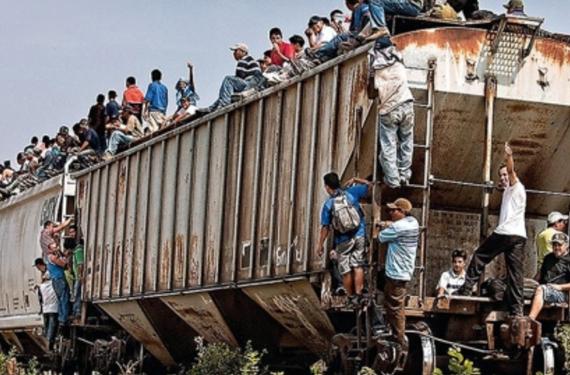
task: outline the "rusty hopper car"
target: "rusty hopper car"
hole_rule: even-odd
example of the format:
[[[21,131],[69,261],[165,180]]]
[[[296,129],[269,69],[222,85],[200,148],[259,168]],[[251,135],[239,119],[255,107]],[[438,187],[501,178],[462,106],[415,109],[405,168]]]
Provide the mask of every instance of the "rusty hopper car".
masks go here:
[[[77,174],[77,211],[86,243],[86,267],[83,296],[87,310],[103,311],[166,368],[190,360],[193,350],[192,337],[201,336],[207,341],[241,345],[249,339],[273,353],[278,363],[283,357],[300,361],[326,356],[348,373],[382,351],[370,330],[357,329],[342,348],[332,343],[335,335],[370,323],[370,317],[343,310],[337,298],[331,296],[326,260],[315,253],[320,207],[326,196],[321,184],[323,174],[333,169],[344,177],[377,175],[376,103],[367,96],[369,46],[364,46],[286,82],[196,121],[131,148],[114,159]],[[395,364],[406,373],[431,374],[440,355],[452,344],[461,345],[480,359],[482,366],[504,367],[516,373],[554,369],[554,346],[533,330],[529,340],[514,342],[500,333],[504,315],[487,297],[453,298],[435,303],[433,296],[438,275],[447,268],[450,251],[458,246],[472,251],[495,225],[501,196],[492,189],[493,171],[501,160],[501,145],[508,140],[514,149],[518,174],[528,190],[527,223],[529,238],[544,226],[544,217],[552,210],[566,210],[570,201],[570,176],[565,167],[570,111],[570,47],[561,41],[537,35],[541,20],[508,18],[466,26],[433,24],[430,20],[415,21],[396,19],[393,40],[403,54],[416,101],[416,147],[412,185],[396,193],[411,197],[423,229],[413,290],[406,303],[412,347],[407,363]],[[550,334],[548,326],[567,319],[567,306],[551,306],[542,314],[544,337]],[[375,191],[373,204],[365,205],[369,223],[381,219],[381,207],[395,193]],[[533,241],[528,241],[526,275],[535,273]],[[488,270],[498,275],[504,266],[499,262]],[[381,258],[372,257],[374,269],[381,268]],[[372,276],[368,288],[375,290]],[[379,369],[391,373],[393,367]]]

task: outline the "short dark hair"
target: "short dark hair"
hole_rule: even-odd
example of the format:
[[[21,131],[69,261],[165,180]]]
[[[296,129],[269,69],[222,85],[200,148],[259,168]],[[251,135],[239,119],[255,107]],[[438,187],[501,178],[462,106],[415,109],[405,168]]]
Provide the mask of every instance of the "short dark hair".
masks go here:
[[[111,89],[108,93],[108,98],[110,99],[114,99],[118,96],[117,95],[116,91],[112,90]]]
[[[340,188],[340,180],[338,174],[334,172],[330,172],[323,176],[325,185],[329,187],[330,188],[335,190]]]
[[[77,230],[77,226],[76,225],[73,225],[69,226],[68,230],[75,229],[73,230]]]
[[[338,14],[342,15],[343,13],[340,9],[336,9],[332,11],[331,11],[330,15],[331,21],[334,17],[334,16]]]
[[[506,168],[507,168],[507,167],[506,163],[501,163],[498,168],[497,171],[500,174],[501,169]]]
[[[44,229],[48,227],[48,226],[53,224],[53,221],[49,220],[48,220],[44,222],[43,227]]]
[[[136,80],[135,77],[131,76],[129,76],[126,80],[126,84],[129,85],[136,84]]]
[[[297,35],[294,35],[289,38],[289,42],[292,44],[297,44],[301,46],[302,48],[305,44],[305,41],[303,37],[299,35],[295,34]]]
[[[42,138],[42,143],[46,144],[49,143],[50,137],[48,135],[44,135]]]
[[[96,99],[97,103],[103,103],[105,100],[105,96],[103,94],[99,94]]]
[[[73,125],[72,129],[74,132],[75,133],[79,133],[81,127],[80,123],[77,123]]]
[[[279,28],[275,27],[269,31],[269,35],[270,37],[276,35],[281,37],[283,36],[282,32]]]
[[[264,57],[271,57],[272,53],[272,50],[266,50],[264,53]]]
[[[453,260],[458,257],[463,258],[465,261],[467,258],[467,254],[465,250],[461,249],[457,249],[453,251],[451,255],[451,259]]]
[[[36,144],[38,143],[38,137],[34,136],[31,139],[30,143],[35,145]]]
[[[346,4],[351,5],[355,5],[360,1],[358,0],[345,0]]]
[[[154,69],[151,73],[151,78],[153,82],[156,81],[158,81],[162,79],[162,74],[160,70],[156,69]]]

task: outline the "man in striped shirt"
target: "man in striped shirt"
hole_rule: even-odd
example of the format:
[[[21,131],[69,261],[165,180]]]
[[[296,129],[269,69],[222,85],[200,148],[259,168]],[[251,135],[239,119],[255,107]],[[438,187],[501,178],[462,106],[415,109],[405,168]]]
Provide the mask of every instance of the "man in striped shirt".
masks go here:
[[[259,64],[256,59],[249,55],[249,50],[247,45],[243,43],[238,43],[230,48],[237,63],[235,76],[226,76],[223,81],[219,93],[219,97],[211,106],[206,109],[200,109],[198,112],[204,113],[211,112],[228,105],[231,103],[232,95],[243,92],[250,89],[256,89],[260,87],[264,80]]]
[[[416,219],[411,215],[412,205],[410,201],[404,198],[399,198],[395,202],[387,204],[391,221],[380,223],[381,229],[378,238],[381,243],[388,243],[385,265],[385,274],[384,301],[387,322],[391,326],[394,338],[401,346],[403,351],[407,351],[408,343],[405,334],[405,319],[404,304],[407,293],[406,286],[413,276],[419,235],[419,225]]]
[[[54,235],[62,231],[71,224],[71,219],[68,219],[59,225],[50,220],[48,220],[44,223],[43,228],[40,234],[40,246],[42,250],[42,259],[46,260],[49,253],[49,245],[56,242]]]

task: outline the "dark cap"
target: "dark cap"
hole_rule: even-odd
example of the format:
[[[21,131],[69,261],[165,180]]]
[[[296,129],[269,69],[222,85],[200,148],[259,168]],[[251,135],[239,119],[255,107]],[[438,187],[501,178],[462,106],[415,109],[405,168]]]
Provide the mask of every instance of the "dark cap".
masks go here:
[[[318,22],[323,21],[323,18],[319,16],[315,15],[310,18],[308,23],[308,27],[311,27],[318,23]]]
[[[69,134],[69,128],[66,126],[61,126],[59,129],[58,134],[67,135]]]
[[[11,164],[10,160],[5,160],[3,164],[5,168],[11,168]]]
[[[45,263],[43,259],[44,258],[39,257],[34,260],[34,262],[33,267],[37,267],[39,265],[45,265]]]
[[[554,234],[550,242],[551,243],[568,244],[568,237],[565,233],[559,232]]]

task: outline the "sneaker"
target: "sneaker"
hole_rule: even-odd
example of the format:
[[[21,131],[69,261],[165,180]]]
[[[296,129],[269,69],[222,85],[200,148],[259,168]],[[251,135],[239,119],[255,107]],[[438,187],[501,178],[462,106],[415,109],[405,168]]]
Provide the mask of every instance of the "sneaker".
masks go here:
[[[344,296],[346,295],[346,291],[344,287],[343,286],[339,286],[334,290],[333,295],[338,296]]]

